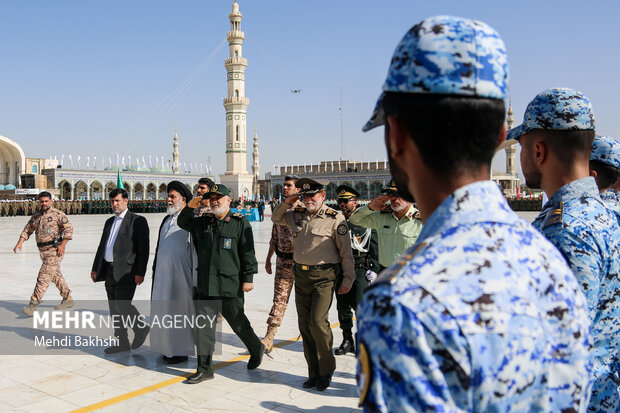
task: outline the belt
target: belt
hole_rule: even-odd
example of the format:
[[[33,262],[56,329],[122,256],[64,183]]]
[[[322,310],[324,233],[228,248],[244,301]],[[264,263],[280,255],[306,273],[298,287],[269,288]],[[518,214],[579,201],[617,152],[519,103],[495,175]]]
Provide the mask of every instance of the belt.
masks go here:
[[[293,259],[293,253],[280,252],[277,248],[275,252],[276,254],[276,256],[282,259]]]
[[[328,264],[310,265],[306,265],[295,263],[295,268],[296,268],[303,271],[309,271],[327,269],[334,268],[334,267],[339,264]]]
[[[57,238],[51,241],[45,242],[37,243],[37,247],[43,247],[53,245],[57,246],[58,244],[59,243],[63,241],[63,237],[59,237],[61,238]]]

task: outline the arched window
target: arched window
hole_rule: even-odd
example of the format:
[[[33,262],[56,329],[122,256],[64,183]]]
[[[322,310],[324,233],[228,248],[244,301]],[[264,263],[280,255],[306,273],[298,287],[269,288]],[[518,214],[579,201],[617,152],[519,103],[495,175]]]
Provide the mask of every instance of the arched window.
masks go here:
[[[32,168],[32,173],[34,174],[38,174],[38,166],[37,164],[33,164],[31,170]]]
[[[239,90],[235,90],[234,94],[235,92],[235,97],[238,98],[239,96]]]
[[[234,55],[235,58],[239,57],[238,56],[238,51],[235,50]]]
[[[236,129],[236,141],[239,141],[239,127],[237,124]]]

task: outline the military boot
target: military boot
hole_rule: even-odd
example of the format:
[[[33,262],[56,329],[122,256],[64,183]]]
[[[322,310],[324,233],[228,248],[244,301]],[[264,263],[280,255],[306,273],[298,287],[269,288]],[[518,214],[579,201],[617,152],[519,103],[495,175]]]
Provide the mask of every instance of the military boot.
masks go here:
[[[265,352],[271,352],[273,348],[273,342],[277,328],[277,327],[272,326],[268,326],[267,332],[264,338],[260,340],[263,344],[265,347]]]
[[[70,308],[74,306],[74,301],[73,301],[71,296],[70,295],[66,295],[68,296],[64,297],[59,305],[55,306],[55,309],[58,310],[68,308]]]
[[[334,352],[335,355],[344,355],[349,352],[354,353],[355,353],[355,345],[353,337],[351,332],[344,332],[343,335],[343,341],[339,347]]]
[[[33,317],[34,312],[36,309],[36,307],[42,302],[35,300],[31,300],[28,306],[24,307],[22,310],[22,312],[26,315],[30,317]]]

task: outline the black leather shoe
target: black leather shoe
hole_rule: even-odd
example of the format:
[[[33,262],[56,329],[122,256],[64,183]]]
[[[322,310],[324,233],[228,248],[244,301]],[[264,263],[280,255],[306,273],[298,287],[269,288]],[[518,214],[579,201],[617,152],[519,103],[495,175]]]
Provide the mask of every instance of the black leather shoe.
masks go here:
[[[328,376],[320,376],[317,380],[316,389],[319,391],[323,391],[328,388],[331,383],[331,375],[326,375]]]
[[[185,379],[184,383],[189,384],[196,384],[206,380],[210,380],[214,378],[214,374],[213,373],[209,374],[201,372],[197,372]]]
[[[355,353],[355,346],[354,342],[352,338],[344,338],[344,339],[341,345],[334,352],[335,355],[343,355],[349,352],[351,353]]]
[[[115,345],[104,349],[104,353],[107,354],[113,354],[130,350],[130,346],[128,340],[120,340],[118,345]]]
[[[266,348],[264,344],[261,343],[260,352],[256,355],[252,355],[249,360],[247,365],[247,369],[250,370],[257,369],[255,368],[259,367],[262,362],[263,356]]]
[[[315,378],[309,378],[309,379],[305,381],[302,385],[303,388],[311,388],[315,387],[317,382]]]
[[[188,360],[188,356],[171,356],[173,357],[162,356],[162,359],[168,364],[175,364],[183,362]]]
[[[148,325],[143,328],[136,331],[135,334],[134,339],[131,346],[132,349],[136,349],[140,347],[144,342],[150,330],[150,328]]]

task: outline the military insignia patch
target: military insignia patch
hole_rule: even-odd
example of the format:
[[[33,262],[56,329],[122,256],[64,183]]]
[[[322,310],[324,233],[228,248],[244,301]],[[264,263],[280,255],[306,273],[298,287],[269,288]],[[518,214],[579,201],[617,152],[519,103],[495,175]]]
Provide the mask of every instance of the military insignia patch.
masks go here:
[[[48,217],[48,222],[51,222],[52,221],[52,217]]]
[[[340,224],[337,228],[337,233],[341,235],[345,235],[346,234],[348,229],[346,224]]]
[[[310,185],[308,183],[304,183],[306,184],[303,184],[302,189],[304,190],[308,190],[310,189]]]
[[[413,218],[416,219],[421,219],[421,215],[419,211],[417,211],[413,214]]]
[[[226,249],[232,249],[232,239],[228,238],[226,238],[224,239],[223,248]]]
[[[214,184],[211,189],[212,193],[214,191],[217,191],[219,189],[218,185]]]
[[[46,230],[47,235],[48,234],[51,234],[52,230],[52,229],[48,227]]]
[[[360,394],[360,401],[359,405],[361,406],[365,403],[370,385],[371,379],[371,368],[370,363],[369,356],[366,345],[362,342],[359,346],[359,353],[358,362],[360,367],[359,371],[360,371],[358,383]]]
[[[63,217],[61,220],[62,224],[67,224],[69,222],[67,217]]]

